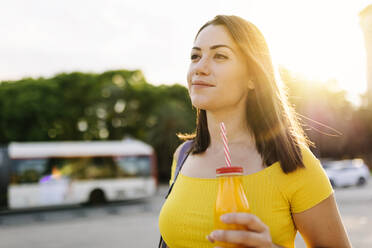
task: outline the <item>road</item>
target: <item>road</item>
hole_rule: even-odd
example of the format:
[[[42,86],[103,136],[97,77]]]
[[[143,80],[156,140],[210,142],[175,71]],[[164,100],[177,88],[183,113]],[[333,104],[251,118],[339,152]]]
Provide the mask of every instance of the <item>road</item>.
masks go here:
[[[90,248],[100,248],[105,247],[114,248],[118,247],[139,248],[156,247],[159,239],[158,222],[158,217],[168,185],[162,185],[156,196],[148,200],[140,200],[125,202],[117,202],[105,206],[93,207],[67,207],[43,211],[31,211],[0,215],[0,248],[11,248],[63,248],[67,247]],[[366,186],[361,188],[352,187],[348,188],[336,189],[336,198],[341,215],[354,248],[372,247],[372,210],[372,180]],[[299,234],[296,239],[296,248],[302,248],[306,247]]]

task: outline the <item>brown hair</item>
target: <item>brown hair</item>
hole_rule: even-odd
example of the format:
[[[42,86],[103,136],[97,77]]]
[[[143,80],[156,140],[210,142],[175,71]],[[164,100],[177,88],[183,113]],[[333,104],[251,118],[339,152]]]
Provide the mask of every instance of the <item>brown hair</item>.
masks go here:
[[[247,97],[246,107],[247,124],[254,134],[257,151],[261,154],[263,161],[266,165],[271,165],[278,160],[284,173],[288,173],[296,170],[297,168],[304,167],[301,152],[301,146],[314,145],[307,138],[296,116],[294,108],[289,105],[287,93],[278,83],[279,81],[275,76],[274,69],[268,47],[262,34],[256,26],[240,17],[236,16],[217,15],[215,18],[209,21],[200,28],[195,38],[195,41],[201,31],[206,27],[210,25],[222,25],[227,28],[232,37],[242,52],[247,61],[249,71],[255,86],[250,92]],[[208,129],[206,111],[202,109],[197,109],[196,131],[192,134],[176,134],[180,139],[185,140],[195,139],[190,151],[194,154],[202,153],[206,150],[210,143],[210,135]]]

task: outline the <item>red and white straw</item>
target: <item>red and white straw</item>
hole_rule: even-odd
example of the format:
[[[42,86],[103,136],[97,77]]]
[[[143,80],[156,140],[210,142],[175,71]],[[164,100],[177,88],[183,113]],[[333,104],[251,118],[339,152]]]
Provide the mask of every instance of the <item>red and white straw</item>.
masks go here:
[[[226,165],[229,167],[231,167],[231,156],[230,151],[228,145],[228,141],[227,137],[226,128],[223,122],[221,122],[220,125],[221,135],[224,145],[224,150]]]

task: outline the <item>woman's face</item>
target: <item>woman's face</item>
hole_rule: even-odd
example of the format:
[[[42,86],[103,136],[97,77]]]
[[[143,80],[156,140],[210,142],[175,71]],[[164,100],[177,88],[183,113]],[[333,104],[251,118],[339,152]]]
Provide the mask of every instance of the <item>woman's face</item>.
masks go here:
[[[194,43],[191,53],[191,61],[187,76],[189,94],[193,105],[197,108],[207,110],[215,110],[227,107],[233,107],[245,99],[250,88],[254,87],[252,83],[249,79],[248,71],[246,63],[242,54],[225,27],[221,25],[209,25],[200,32]]]

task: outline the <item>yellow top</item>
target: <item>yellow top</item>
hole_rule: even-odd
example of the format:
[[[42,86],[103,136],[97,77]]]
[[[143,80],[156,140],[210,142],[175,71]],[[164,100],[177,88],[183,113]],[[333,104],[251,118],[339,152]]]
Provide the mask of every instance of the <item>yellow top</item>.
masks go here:
[[[273,243],[286,247],[294,247],[294,242],[297,231],[290,213],[299,213],[314,206],[331,195],[333,191],[327,176],[319,161],[307,147],[303,147],[301,151],[306,169],[300,169],[288,174],[282,172],[279,161],[264,169],[255,173],[243,176],[243,185],[252,213],[257,216],[269,227]],[[213,231],[213,220],[214,206],[216,199],[218,178],[198,178],[186,176],[180,173],[173,188],[171,193],[163,205],[159,215],[159,230],[164,240],[170,248],[189,247],[195,248],[214,247],[205,237]],[[173,160],[170,184],[173,180],[177,161]]]

